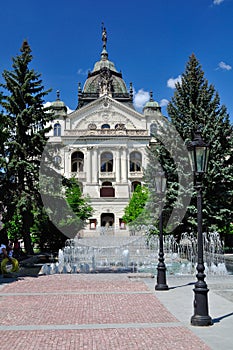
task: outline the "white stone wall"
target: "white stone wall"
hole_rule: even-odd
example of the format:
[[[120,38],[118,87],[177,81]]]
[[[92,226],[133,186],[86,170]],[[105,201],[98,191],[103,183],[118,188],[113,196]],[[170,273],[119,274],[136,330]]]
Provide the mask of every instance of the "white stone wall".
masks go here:
[[[152,111],[146,110],[144,115],[133,110],[110,98],[103,97],[80,109],[72,113],[68,116],[61,116],[53,121],[53,125],[58,122],[61,124],[61,137],[54,137],[52,129],[49,134],[50,138],[49,142],[60,142],[63,146],[60,153],[62,158],[61,169],[61,173],[68,178],[74,175],[82,185],[84,196],[89,196],[94,210],[93,219],[97,219],[97,231],[101,226],[101,215],[106,212],[114,216],[114,229],[120,230],[120,220],[124,214],[124,210],[132,194],[132,182],[135,181],[141,182],[143,178],[143,170],[147,165],[146,147],[149,143],[150,129],[151,124],[156,123],[161,117],[160,111]],[[84,157],[84,167],[82,172],[71,173],[71,156],[74,151],[79,151],[83,153]],[[142,156],[141,172],[130,173],[129,168],[130,153],[134,151],[140,152]],[[101,172],[101,156],[102,152],[111,152],[113,156],[113,172],[106,174]],[[115,197],[100,197],[100,190],[104,181],[111,182],[115,192]],[[120,130],[116,130],[115,126],[118,122],[125,125],[125,129]],[[110,129],[102,130],[100,126],[107,122],[110,126]],[[86,233],[90,231],[89,223],[86,228]]]

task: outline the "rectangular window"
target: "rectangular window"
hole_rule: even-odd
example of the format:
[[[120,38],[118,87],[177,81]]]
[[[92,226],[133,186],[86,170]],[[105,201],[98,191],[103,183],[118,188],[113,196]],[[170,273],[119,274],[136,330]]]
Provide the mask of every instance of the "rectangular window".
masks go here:
[[[119,226],[121,230],[126,229],[126,225],[124,221],[120,218],[119,221]]]
[[[96,230],[97,223],[97,219],[90,219],[90,229],[92,230]]]
[[[112,187],[102,187],[100,190],[100,197],[115,197],[115,189]]]

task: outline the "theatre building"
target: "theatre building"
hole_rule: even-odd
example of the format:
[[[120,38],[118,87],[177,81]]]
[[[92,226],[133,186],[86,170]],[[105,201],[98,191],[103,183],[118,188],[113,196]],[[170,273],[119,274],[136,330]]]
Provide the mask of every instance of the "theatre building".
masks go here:
[[[147,156],[146,149],[151,139],[151,132],[156,125],[159,118],[161,119],[161,109],[158,103],[153,100],[152,93],[150,99],[145,105],[142,113],[137,112],[133,105],[133,87],[131,82],[128,89],[121,73],[115,68],[115,64],[109,60],[106,44],[107,40],[105,28],[103,29],[102,38],[102,50],[99,61],[95,63],[92,71],[88,75],[83,88],[79,83],[78,90],[78,101],[76,110],[68,115],[66,105],[60,99],[59,92],[57,92],[57,100],[52,104],[55,117],[49,136],[49,142],[63,144],[62,152],[57,156],[61,166],[61,172],[66,178],[75,177],[80,185],[84,196],[89,195],[94,212],[82,233],[87,236],[101,234],[102,230],[110,230],[112,234],[123,235],[129,234],[128,229],[122,219],[126,207],[136,186],[143,183],[143,171],[147,165]]]

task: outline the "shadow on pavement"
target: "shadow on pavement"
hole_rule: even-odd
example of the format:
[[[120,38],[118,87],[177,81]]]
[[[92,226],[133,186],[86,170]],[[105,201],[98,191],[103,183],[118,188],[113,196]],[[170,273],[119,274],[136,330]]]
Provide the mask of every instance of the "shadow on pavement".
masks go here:
[[[171,287],[169,287],[169,290],[178,288],[187,286],[192,285],[193,285],[197,282],[192,282],[185,284]]]
[[[221,321],[223,319],[228,317],[233,316],[233,312],[230,313],[225,315],[212,319],[213,323],[217,323]]]

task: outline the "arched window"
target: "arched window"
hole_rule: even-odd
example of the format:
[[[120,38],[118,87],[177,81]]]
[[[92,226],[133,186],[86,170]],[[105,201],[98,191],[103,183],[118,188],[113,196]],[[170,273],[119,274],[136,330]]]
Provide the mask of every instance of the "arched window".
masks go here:
[[[101,154],[101,172],[112,172],[113,170],[113,157],[112,153],[109,152],[105,152]]]
[[[74,172],[83,172],[84,164],[84,154],[81,152],[75,151],[77,152],[72,153],[71,160],[71,171]]]
[[[152,136],[156,135],[157,129],[157,125],[154,123],[152,123],[150,127],[150,135]]]
[[[55,125],[54,123],[54,136],[61,136],[61,127],[60,123],[56,123]]]
[[[112,227],[114,224],[114,214],[112,213],[102,213],[101,216],[101,227],[107,227],[105,228]]]
[[[132,192],[134,192],[137,186],[141,186],[141,182],[137,181],[133,181],[131,185],[133,186],[131,188]]]
[[[101,129],[110,129],[110,125],[108,124],[103,124],[101,127]]]
[[[142,159],[141,153],[135,151],[130,154],[130,172],[134,172],[141,171]]]
[[[112,182],[108,181],[104,181],[102,184],[102,186],[108,187],[112,187]]]

